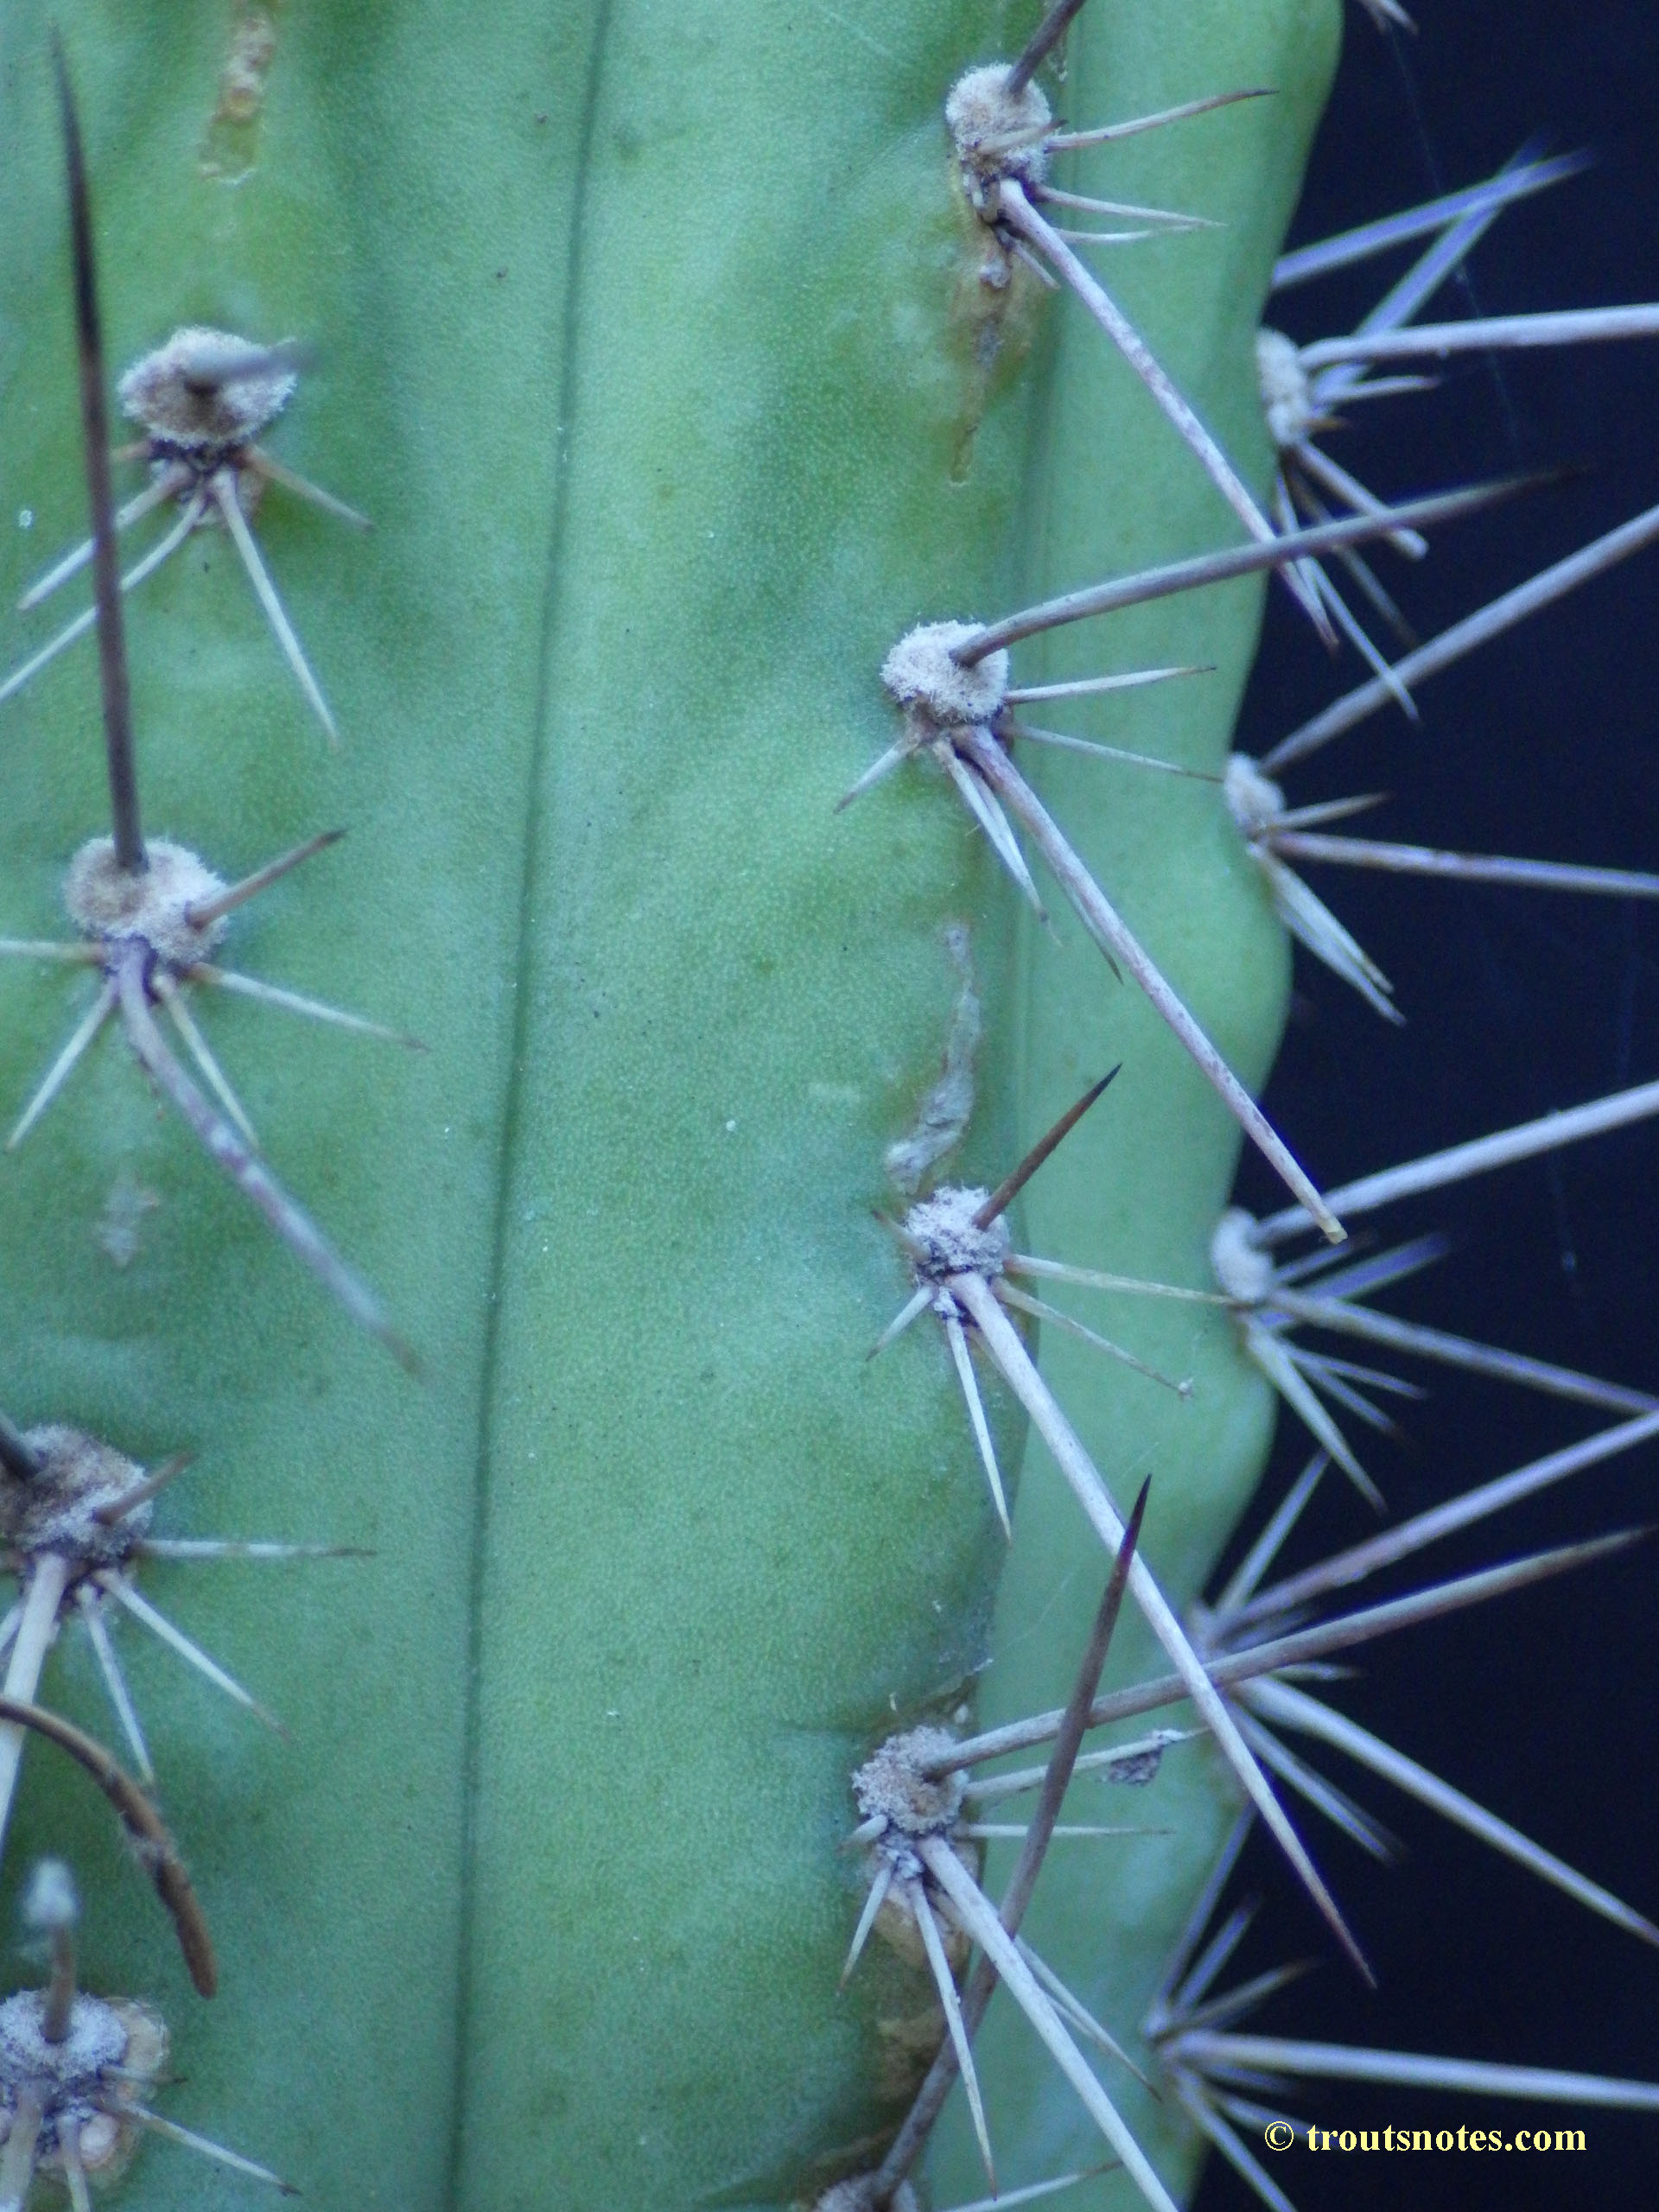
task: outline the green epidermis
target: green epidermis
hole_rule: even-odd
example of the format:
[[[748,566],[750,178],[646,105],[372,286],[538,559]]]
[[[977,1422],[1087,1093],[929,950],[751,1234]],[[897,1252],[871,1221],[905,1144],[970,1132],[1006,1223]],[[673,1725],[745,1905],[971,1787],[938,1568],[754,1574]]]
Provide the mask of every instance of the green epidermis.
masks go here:
[[[316,2202],[485,2208],[773,2203],[810,2190],[889,2125],[926,2032],[925,1983],[888,1958],[836,1997],[859,1878],[837,1852],[850,1769],[891,1724],[946,1709],[982,1661],[1001,1547],[945,1349],[929,1323],[869,1368],[862,1354],[908,1290],[880,1163],[935,1077],[959,985],[944,932],[967,921],[988,1025],[963,1176],[993,1181],[1016,1152],[1015,1065],[1034,1128],[1101,1039],[1132,1062],[1096,1141],[1141,1211],[1101,1214],[1101,1249],[1163,1273],[1195,1249],[1229,1174],[1230,1133],[1138,1012],[1063,922],[1064,950],[1016,943],[1015,905],[943,781],[914,766],[837,820],[833,801],[894,735],[874,671],[912,620],[976,613],[1225,525],[1191,464],[1098,343],[1021,277],[988,308],[938,116],[954,73],[1017,45],[1029,11],[1001,6],[521,5],[460,10],[424,0],[278,11],[247,175],[201,165],[245,11],[212,0],[59,8],[89,143],[111,373],[183,323],[310,340],[316,353],[270,448],[375,519],[367,538],[272,488],[257,535],[345,739],[327,754],[220,531],[202,531],[130,602],[144,819],[230,878],[337,823],[351,835],[239,916],[226,960],[423,1036],[418,1060],[219,995],[198,1010],[287,1185],[383,1295],[426,1366],[414,1384],[336,1311],[152,1097],[118,1036],[107,1036],[0,1179],[0,1401],[22,1421],[72,1420],[143,1459],[200,1454],[166,1502],[165,1530],[370,1545],[372,1559],[291,1567],[158,1565],[145,1589],[289,1724],[277,1742],[144,1642],[122,1643],[169,1812],[219,1942],[222,1993],[209,2013],[191,1999],[140,1870],[116,1861],[99,1808],[32,1749],[4,1881],[46,1847],[73,1859],[86,1896],[86,1982],[163,2008],[182,2074],[168,2113],[293,2177]],[[1175,32],[1139,0],[1109,24],[1115,82],[1077,63],[1068,112],[1279,77],[1282,93],[1112,171],[1194,194],[1229,229],[1152,249],[1122,279],[1232,443],[1250,453],[1247,315],[1284,212],[1326,43],[1298,8],[1205,8]],[[41,9],[4,23],[5,222],[0,227],[3,599],[84,531],[59,156]],[[1209,791],[1125,791],[1102,816],[1123,903],[1254,1077],[1277,1022],[1281,955]],[[68,856],[105,823],[93,658],[82,646],[3,708],[5,932],[50,936]],[[1218,1543],[1267,1416],[1219,1333],[1204,1334],[1194,1408],[1123,1400],[1108,1473],[1160,1460],[1154,1550],[1190,1580]],[[1184,657],[1222,662],[1203,702],[1135,716],[1136,739],[1219,759],[1257,603],[1247,590],[1179,614]],[[0,1078],[20,1109],[85,996],[73,970],[0,968]],[[121,2187],[133,2207],[220,2202],[219,2175],[152,2144]],[[1087,1249],[1080,1154],[1033,1190],[1027,1235]],[[72,1630],[47,1671],[46,1694],[111,1734],[85,1640]],[[1195,1471],[1205,1516],[1177,1528],[1178,1464]],[[1015,1548],[1020,1588],[1062,1540]],[[45,633],[44,613],[6,630],[15,658]],[[986,1383],[1006,1462],[1019,1429]]]

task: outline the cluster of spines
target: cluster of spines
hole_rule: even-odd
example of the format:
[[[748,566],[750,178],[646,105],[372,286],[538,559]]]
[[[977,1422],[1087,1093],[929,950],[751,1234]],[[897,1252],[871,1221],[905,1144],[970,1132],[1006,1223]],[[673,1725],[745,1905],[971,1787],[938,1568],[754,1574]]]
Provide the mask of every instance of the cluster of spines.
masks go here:
[[[127,372],[119,396],[145,437],[110,454],[88,185],[72,86],[60,45],[54,44],[66,154],[91,535],[24,595],[26,609],[90,566],[93,604],[0,687],[4,700],[88,629],[99,639],[112,834],[91,839],[73,860],[63,891],[76,941],[0,940],[0,953],[90,967],[98,979],[92,1001],[15,1126],[8,1149],[21,1144],[109,1021],[118,1021],[142,1069],[230,1179],[349,1313],[411,1368],[416,1363],[374,1294],[265,1166],[251,1122],[185,1002],[188,985],[225,988],[291,1014],[395,1043],[413,1044],[382,1026],[221,967],[212,959],[233,912],[340,837],[329,830],[230,884],[184,848],[143,836],[122,623],[121,597],[212,518],[227,530],[289,667],[333,743],[334,719],[270,580],[248,522],[264,486],[275,482],[355,524],[365,519],[280,463],[254,441],[292,396],[301,353],[291,343],[264,347],[215,330],[184,329]],[[147,1790],[155,1780],[149,1746],[105,1618],[111,1606],[133,1618],[217,1688],[273,1729],[281,1724],[135,1586],[141,1561],[338,1557],[338,1547],[150,1535],[153,1500],[189,1465],[185,1455],[149,1471],[105,1441],[60,1423],[23,1428],[0,1413],[0,1539],[21,1596],[0,1625],[0,1847],[3,1843],[26,1738],[39,1733],[69,1754],[109,1797],[173,1917],[194,1987],[211,1997],[219,1980],[211,1939],[179,1851]],[[79,1904],[67,1868],[45,1859],[32,1876],[24,1919],[52,1944],[52,1980],[45,1992],[21,1991],[0,2006],[0,2212],[21,2212],[36,2171],[60,2177],[78,2212],[88,2212],[88,2183],[113,2177],[143,2130],[161,2133],[249,2177],[286,2190],[278,2175],[151,2112],[143,2094],[163,2081],[168,2032],[147,2006],[78,1990],[73,1937]],[[67,1619],[83,1625],[135,1771],[35,1699],[46,1653]],[[173,526],[124,578],[117,567],[116,535],[171,501],[180,509]],[[147,462],[152,482],[118,512],[110,491],[111,458]],[[211,1095],[206,1096],[162,1036],[156,1011],[168,1019]]]
[[[974,70],[946,104],[969,200],[1007,253],[1070,287],[1136,370],[1256,542],[1178,569],[1081,590],[1001,623],[935,622],[906,634],[881,671],[906,729],[847,798],[919,754],[942,767],[1027,902],[1046,920],[1021,830],[1118,975],[1127,969],[1300,1200],[1262,1223],[1234,1209],[1216,1230],[1213,1290],[1147,1282],[1014,1253],[1001,1217],[1010,1196],[1110,1080],[1096,1085],[998,1192],[938,1186],[893,1224],[917,1286],[876,1349],[931,1309],[944,1329],[998,1516],[1009,1529],[1006,1495],[974,1369],[983,1356],[1021,1402],[1115,1560],[1113,1591],[1134,1590],[1175,1669],[1160,1683],[1094,1700],[1103,1652],[1090,1649],[1067,1710],[961,1746],[925,1730],[892,1739],[854,1780],[871,1878],[848,1967],[896,1895],[921,1936],[949,2034],[888,2158],[847,2188],[861,2208],[893,2202],[959,2070],[995,2194],[993,2154],[970,2052],[973,2032],[1001,1974],[1148,2203],[1169,2201],[1065,2026],[1129,2063],[1121,2046],[1037,1961],[1020,1956],[1017,1931],[1086,1728],[1185,1700],[1219,1740],[1251,1805],[1268,1821],[1351,1958],[1368,1971],[1266,1778],[1269,1772],[1369,1848],[1387,1853],[1386,1832],[1281,1740],[1285,1727],[1338,1749],[1631,1934],[1659,1944],[1659,1928],[1507,1823],[1312,1696],[1294,1678],[1326,1669],[1325,1655],[1612,1554],[1645,1533],[1633,1530],[1526,1557],[1312,1627],[1307,1611],[1325,1595],[1659,1432],[1659,1402],[1646,1393],[1380,1313],[1362,1301],[1440,1255],[1433,1236],[1354,1262],[1330,1251],[1275,1265],[1274,1247],[1315,1224],[1334,1243],[1350,1217],[1648,1116],[1659,1103],[1649,1084],[1319,1194],[1224,1066],[1009,757],[1022,739],[1167,772],[1173,765],[1028,725],[1013,711],[1033,702],[1198,673],[1160,668],[1041,687],[1012,683],[1007,648],[1046,628],[1256,567],[1275,568],[1329,640],[1337,628],[1372,666],[1373,678],[1256,761],[1235,755],[1223,780],[1225,804],[1292,935],[1395,1020],[1388,980],[1293,870],[1293,859],[1638,899],[1659,895],[1659,877],[1315,835],[1365,799],[1291,810],[1271,776],[1388,702],[1415,717],[1411,687],[1659,537],[1659,512],[1642,515],[1390,664],[1320,565],[1333,554],[1390,621],[1398,611],[1357,548],[1369,537],[1421,557],[1422,524],[1449,518],[1453,504],[1386,507],[1312,443],[1335,397],[1375,398],[1427,386],[1422,376],[1368,376],[1371,366],[1478,349],[1656,335],[1659,310],[1647,307],[1421,326],[1411,321],[1503,207],[1582,166],[1521,156],[1486,183],[1289,260],[1280,277],[1290,283],[1425,234],[1430,248],[1354,336],[1301,349],[1268,331],[1260,345],[1263,410],[1282,456],[1273,528],[1121,312],[1040,213],[1041,202],[1163,225],[1182,218],[1054,191],[1046,156],[1141,126],[1062,134],[1031,80],[1040,48],[1077,10],[1060,4],[1015,68]],[[1235,1315],[1242,1347],[1322,1446],[1215,1605],[1178,1624],[1137,1555],[1135,1537],[1002,1308],[1064,1326],[1161,1382],[1135,1356],[1007,1281],[1023,1272],[1109,1294],[1212,1301]],[[1306,1327],[1545,1391],[1624,1419],[1279,1585],[1261,1586],[1325,1466],[1334,1460],[1379,1512],[1384,1506],[1332,1411],[1389,1427],[1374,1393],[1421,1395],[1395,1376],[1289,1341]],[[1185,2113],[1270,2206],[1291,2209],[1232,2124],[1283,2119],[1242,2092],[1319,2074],[1659,2109],[1656,2085],[1221,2033],[1292,1975],[1274,1973],[1219,1999],[1210,1993],[1243,1931],[1238,1915],[1198,1952],[1231,1859],[1220,1871],[1141,2030]],[[964,1817],[963,1772],[1028,1744],[1053,1739],[1049,1767],[1004,1780],[1045,1792],[1000,1921],[957,1847],[987,1833]],[[941,1931],[978,1944],[981,1964],[964,1999],[950,1979]],[[1351,511],[1338,520],[1320,492]]]

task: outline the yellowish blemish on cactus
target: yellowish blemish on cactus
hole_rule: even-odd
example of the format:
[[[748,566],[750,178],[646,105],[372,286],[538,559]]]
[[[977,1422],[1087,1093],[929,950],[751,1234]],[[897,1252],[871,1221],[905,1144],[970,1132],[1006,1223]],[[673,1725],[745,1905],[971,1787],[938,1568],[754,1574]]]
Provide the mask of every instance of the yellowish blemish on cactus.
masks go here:
[[[228,51],[219,78],[216,104],[205,131],[198,160],[202,175],[222,184],[239,185],[250,176],[257,163],[268,79],[276,56],[278,40],[275,5],[265,7],[255,0],[234,0],[234,15]]]

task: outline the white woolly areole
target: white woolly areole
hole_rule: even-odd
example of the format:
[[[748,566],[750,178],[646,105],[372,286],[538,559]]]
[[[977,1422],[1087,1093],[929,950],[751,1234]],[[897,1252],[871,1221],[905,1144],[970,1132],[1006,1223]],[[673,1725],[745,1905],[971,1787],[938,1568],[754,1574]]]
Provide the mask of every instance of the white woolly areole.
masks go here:
[[[945,621],[918,626],[905,634],[890,651],[882,664],[881,679],[889,694],[913,721],[921,723],[926,732],[989,722],[1004,706],[1009,679],[1009,656],[1000,650],[966,667],[952,658],[954,649],[980,636],[982,625]]]
[[[177,330],[162,346],[140,359],[121,378],[117,391],[124,413],[158,441],[191,451],[236,447],[246,442],[283,410],[298,385],[295,371],[270,361],[270,350],[232,334],[193,326]]]
[[[92,2086],[103,2068],[124,2063],[128,2038],[125,2027],[111,2003],[79,1993],[73,1999],[67,2036],[60,2043],[50,2043],[44,2035],[45,1999],[41,1991],[18,1991],[0,2003],[0,2086],[10,2092],[38,2075],[62,2087]]]
[[[227,924],[223,917],[201,928],[190,919],[188,909],[211,901],[226,889],[226,883],[187,849],[162,839],[148,842],[148,868],[134,874],[117,863],[112,839],[98,837],[86,843],[73,859],[64,886],[64,903],[73,922],[85,937],[108,942],[142,940],[168,964],[182,969],[206,957],[221,940]]]
[[[909,1209],[904,1224],[907,1235],[923,1247],[923,1255],[912,1262],[918,1278],[942,1281],[953,1274],[976,1273],[989,1280],[1001,1275],[1011,1245],[1006,1220],[1001,1215],[987,1227],[978,1227],[974,1217],[990,1195],[984,1188],[946,1185]]]
[[[959,1815],[966,1787],[965,1777],[957,1770],[933,1779],[919,1771],[924,1762],[949,1751],[956,1739],[947,1729],[923,1726],[889,1738],[853,1776],[853,1791],[858,1808],[866,1818],[880,1817],[901,1835],[912,1838],[947,1834]]]
[[[13,1554],[33,1555],[49,1550],[68,1559],[79,1571],[123,1563],[149,1525],[153,1510],[148,1501],[112,1523],[99,1519],[98,1508],[114,1504],[144,1479],[144,1469],[108,1445],[72,1427],[53,1425],[30,1430],[25,1438],[45,1463],[38,1475],[25,1479],[0,1474],[0,1545]]]
[[[1245,838],[1254,838],[1272,825],[1285,811],[1285,798],[1281,787],[1265,775],[1251,757],[1235,753],[1228,758],[1224,776],[1224,797],[1233,822]]]
[[[75,2124],[82,2165],[104,2179],[124,2162],[137,2131],[135,2124],[97,2109],[99,2103],[130,2102],[162,2074],[169,2042],[165,2025],[149,2008],[131,1999],[104,1999],[80,1993],[73,1999],[67,2037],[55,2044],[44,2036],[46,1993],[27,1989],[0,2001],[0,2136],[9,2133],[19,2091],[26,2087],[41,2100],[45,2108],[36,2149],[37,2164],[56,2164],[60,2120]],[[113,2068],[123,2069],[121,2075],[105,2078]]]
[[[1304,442],[1319,416],[1296,344],[1285,334],[1267,327],[1258,331],[1255,344],[1259,395],[1270,435],[1280,449]]]
[[[976,182],[989,183],[1007,175],[1027,181],[1040,181],[1046,173],[1047,157],[1043,135],[1052,120],[1047,100],[1033,81],[1016,98],[1008,92],[1009,65],[1001,63],[972,69],[957,80],[945,101],[945,118],[964,171]]]
[[[1269,1255],[1249,1241],[1256,1224],[1254,1217],[1243,1209],[1230,1208],[1223,1213],[1211,1240],[1210,1255],[1213,1275],[1220,1289],[1230,1297],[1251,1306],[1265,1301],[1274,1285],[1274,1267]]]

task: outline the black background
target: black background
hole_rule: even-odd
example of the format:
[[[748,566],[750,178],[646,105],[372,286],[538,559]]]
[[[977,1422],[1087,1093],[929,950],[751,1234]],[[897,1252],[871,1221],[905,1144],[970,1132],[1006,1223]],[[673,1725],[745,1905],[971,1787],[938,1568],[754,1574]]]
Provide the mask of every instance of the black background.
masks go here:
[[[1320,870],[1309,876],[1392,978],[1409,1026],[1390,1030],[1338,980],[1299,955],[1293,1023],[1266,1102],[1277,1124],[1325,1184],[1659,1074],[1659,907]],[[1344,65],[1294,237],[1311,240],[1491,173],[1533,132],[1598,157],[1590,173],[1503,214],[1471,262],[1471,296],[1487,313],[1659,298],[1659,12],[1632,4],[1420,0],[1418,37],[1386,39],[1351,5]],[[1229,1894],[1267,1900],[1230,1979],[1314,1953],[1325,1963],[1248,2024],[1264,2032],[1659,2079],[1659,1957],[1393,1791],[1323,1751],[1314,1759],[1382,1819],[1406,1847],[1399,1865],[1381,1869],[1311,1812],[1300,1818],[1382,1980],[1368,1996],[1258,1837]],[[1287,775],[1291,803],[1382,788],[1394,797],[1357,830],[1470,850],[1659,868],[1659,548],[1422,688],[1420,732],[1390,711]],[[1336,1703],[1656,1919],[1659,1915],[1654,1811],[1659,1669],[1659,1542],[1618,1561],[1367,1650]],[[1659,347],[1633,344],[1450,364],[1437,392],[1360,408],[1330,449],[1378,492],[1403,494],[1536,463],[1588,462],[1586,478],[1440,537],[1428,563],[1382,562],[1422,635],[1659,499]],[[1388,1237],[1441,1228],[1456,1247],[1442,1265],[1385,1299],[1399,1313],[1659,1390],[1654,1246],[1659,1122],[1381,1217]],[[1300,2209],[1646,2204],[1659,2172],[1659,2118],[1410,2090],[1306,2084],[1294,2108],[1328,2126],[1583,2126],[1583,2154],[1261,2155]],[[1533,1395],[1419,1369],[1433,1396],[1405,1412],[1400,1443],[1367,1442],[1367,1463],[1401,1516],[1587,1432],[1598,1418]],[[1658,1516],[1659,1451],[1649,1446],[1427,1554],[1389,1589]],[[1275,591],[1242,739],[1256,753],[1362,674],[1350,656],[1335,673],[1283,593]],[[1349,328],[1403,264],[1398,257],[1287,295],[1272,315],[1302,339]],[[1366,1532],[1367,1511],[1334,1474],[1290,1554],[1302,1561]],[[1198,2195],[1199,2212],[1227,2212],[1256,2200],[1215,2159]],[[1302,1435],[1285,1422],[1264,1498],[1277,1497],[1306,1454]],[[1251,1157],[1239,1198],[1262,1211],[1281,1198]],[[1454,286],[1440,295],[1436,316],[1469,311]]]

